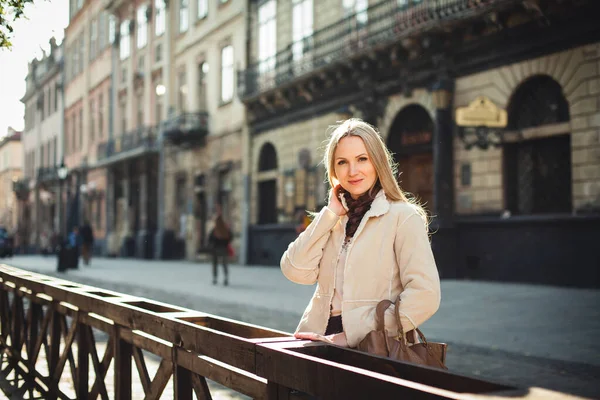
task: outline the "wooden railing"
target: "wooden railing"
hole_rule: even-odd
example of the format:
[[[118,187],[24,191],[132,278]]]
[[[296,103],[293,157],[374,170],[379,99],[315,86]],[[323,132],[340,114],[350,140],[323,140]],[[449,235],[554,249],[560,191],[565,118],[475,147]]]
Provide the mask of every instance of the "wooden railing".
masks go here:
[[[550,392],[539,390],[525,390],[452,373],[372,356],[349,349],[298,340],[287,333],[133,296],[122,294],[0,265],[0,349],[1,353],[0,388],[11,398],[76,399],[155,399],[164,398],[189,399],[211,399],[207,378],[253,398],[262,399],[287,399],[314,396],[325,399],[355,399],[404,398],[451,399],[484,398],[502,392],[502,396],[532,399],[548,398]],[[159,363],[155,374],[149,373],[147,352]],[[172,385],[173,394],[164,392],[167,385]],[[132,360],[140,380],[134,379]]]

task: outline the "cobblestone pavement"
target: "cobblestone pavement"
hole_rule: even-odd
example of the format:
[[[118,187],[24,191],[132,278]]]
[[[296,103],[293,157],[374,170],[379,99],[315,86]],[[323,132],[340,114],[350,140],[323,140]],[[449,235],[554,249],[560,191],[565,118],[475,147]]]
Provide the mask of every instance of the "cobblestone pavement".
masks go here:
[[[429,339],[449,342],[448,367],[454,372],[520,386],[536,386],[592,398],[600,398],[600,290],[588,290],[531,285],[464,281],[442,281],[442,307],[422,328]],[[90,267],[82,266],[65,274],[57,274],[55,258],[21,256],[6,261],[10,265],[86,284],[156,300],[285,331],[293,331],[315,287],[297,285],[287,281],[278,268],[230,266],[230,283],[228,287],[212,285],[211,266],[207,264],[172,261],[168,262],[112,259],[95,259]]]

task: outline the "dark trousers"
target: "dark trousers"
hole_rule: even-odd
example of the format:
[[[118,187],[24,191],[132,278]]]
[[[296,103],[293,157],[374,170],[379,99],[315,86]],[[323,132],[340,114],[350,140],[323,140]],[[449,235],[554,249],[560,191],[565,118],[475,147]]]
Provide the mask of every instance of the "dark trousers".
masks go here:
[[[83,242],[81,248],[81,254],[85,265],[88,265],[91,259],[92,254],[92,250],[93,244],[91,243],[87,243]]]
[[[343,327],[341,314],[340,316],[330,317],[328,323],[326,330],[325,335],[329,335],[343,332]]]
[[[218,277],[218,266],[220,260],[223,266],[225,281],[227,281],[228,277],[228,255],[226,247],[216,247],[213,251],[213,281],[217,282],[216,281]]]

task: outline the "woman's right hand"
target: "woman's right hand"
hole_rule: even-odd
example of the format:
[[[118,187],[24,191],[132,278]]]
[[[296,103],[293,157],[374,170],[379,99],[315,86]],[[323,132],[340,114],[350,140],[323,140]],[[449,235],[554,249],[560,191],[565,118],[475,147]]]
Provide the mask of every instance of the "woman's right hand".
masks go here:
[[[338,216],[346,215],[346,211],[341,202],[338,196],[339,190],[343,187],[339,184],[329,191],[329,202],[327,207]]]

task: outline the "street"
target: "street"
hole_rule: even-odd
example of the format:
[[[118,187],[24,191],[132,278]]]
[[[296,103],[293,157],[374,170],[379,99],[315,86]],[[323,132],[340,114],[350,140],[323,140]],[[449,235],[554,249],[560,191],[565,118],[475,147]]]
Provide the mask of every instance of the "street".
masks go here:
[[[523,386],[536,386],[592,398],[600,398],[600,345],[597,340],[600,335],[600,291],[529,285],[442,280],[442,303],[440,309],[422,328],[428,339],[449,342],[448,366],[453,372],[479,376],[491,380]],[[18,256],[0,261],[9,265],[90,285],[152,299],[285,331],[293,331],[315,287],[289,283],[277,267],[258,267],[230,266],[229,287],[222,286],[222,274],[218,285],[212,285],[212,265],[179,261],[159,261],[95,258],[90,266],[80,265],[79,270],[70,270],[65,274],[57,274],[55,257]]]

